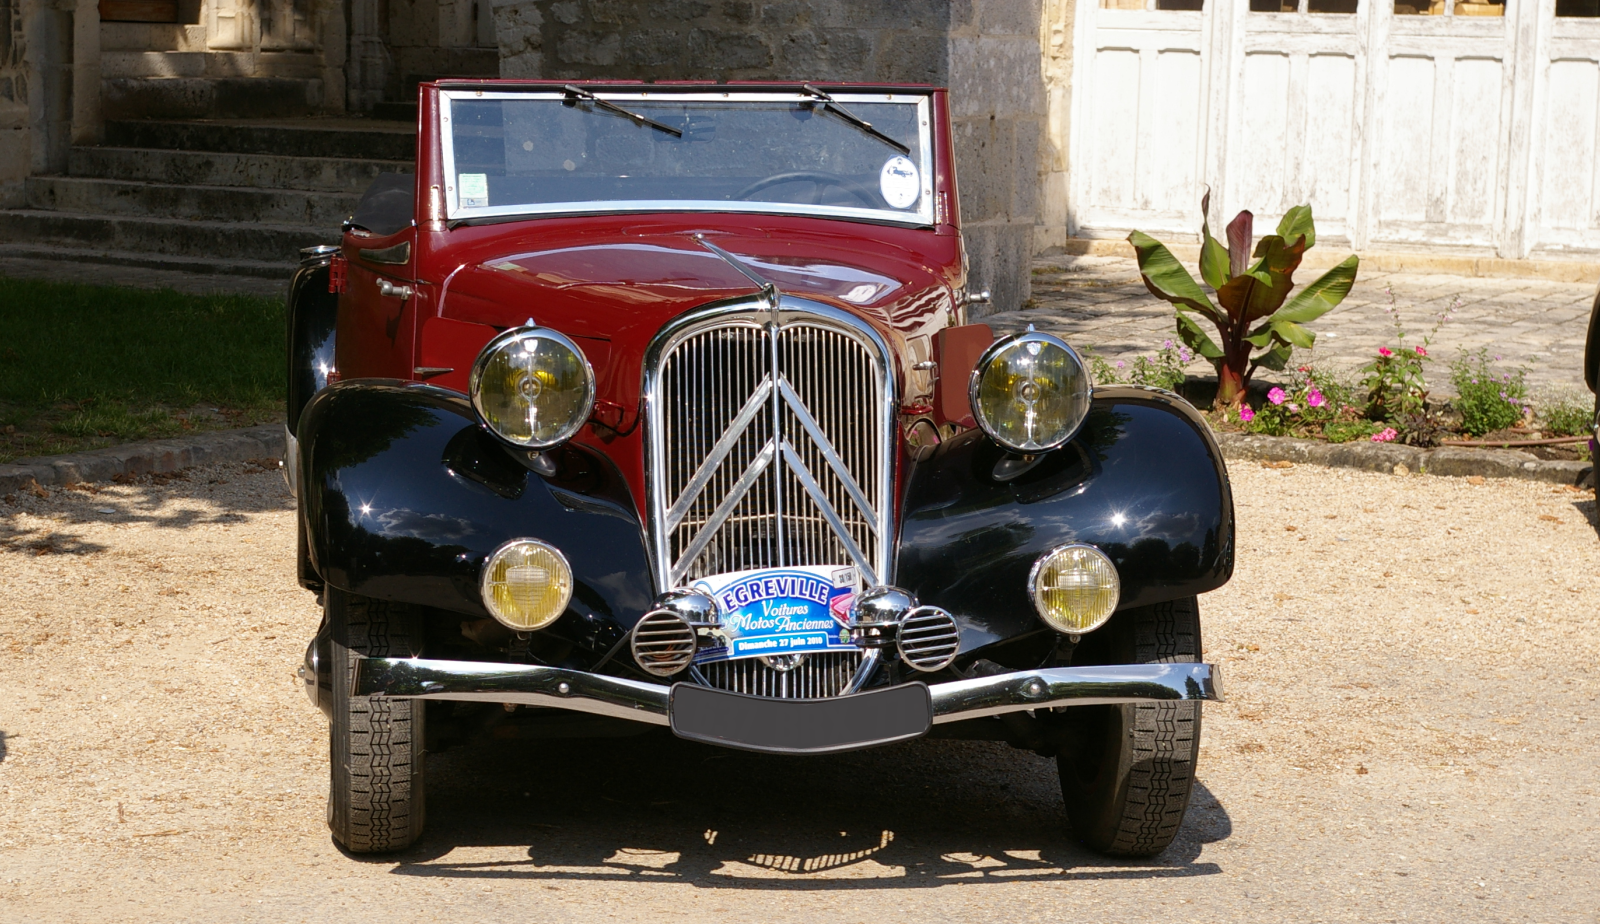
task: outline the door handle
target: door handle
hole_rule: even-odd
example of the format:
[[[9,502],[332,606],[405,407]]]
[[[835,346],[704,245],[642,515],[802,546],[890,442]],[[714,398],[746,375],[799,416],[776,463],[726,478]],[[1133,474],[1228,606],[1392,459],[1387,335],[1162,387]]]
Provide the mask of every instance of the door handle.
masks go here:
[[[403,301],[409,299],[414,294],[414,290],[409,286],[403,285],[395,285],[387,280],[379,278],[378,283],[378,291],[381,296],[390,297],[398,297]]]

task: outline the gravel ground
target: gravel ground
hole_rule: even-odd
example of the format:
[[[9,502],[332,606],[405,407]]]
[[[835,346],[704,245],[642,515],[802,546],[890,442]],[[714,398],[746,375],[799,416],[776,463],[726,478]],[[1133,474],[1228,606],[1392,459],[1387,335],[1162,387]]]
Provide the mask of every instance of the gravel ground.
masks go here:
[[[1109,862],[1071,845],[1050,762],[989,743],[924,742],[839,757],[787,760],[693,746],[659,735],[620,741],[500,742],[430,757],[429,834],[413,852],[376,861],[342,855],[324,828],[325,723],[300,694],[292,672],[319,614],[292,578],[292,507],[278,475],[240,464],[191,470],[186,479],[24,495],[0,506],[0,799],[0,921],[332,921],[444,917],[472,920],[1050,921],[1600,921],[1600,801],[1596,795],[1599,562],[1593,495],[1534,483],[1395,476],[1239,463],[1233,471],[1241,534],[1236,580],[1202,601],[1209,659],[1222,664],[1228,703],[1207,707],[1200,786],[1180,841],[1154,862]]]

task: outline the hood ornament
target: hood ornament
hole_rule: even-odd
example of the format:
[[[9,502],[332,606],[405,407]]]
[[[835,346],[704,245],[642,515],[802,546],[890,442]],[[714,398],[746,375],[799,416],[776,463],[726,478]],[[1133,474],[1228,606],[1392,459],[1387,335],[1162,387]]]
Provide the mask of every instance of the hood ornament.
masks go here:
[[[767,302],[772,315],[771,322],[775,327],[778,323],[779,293],[775,284],[759,275],[732,254],[709,241],[703,233],[697,232],[692,235],[695,241],[722,259],[761,289],[763,299]]]

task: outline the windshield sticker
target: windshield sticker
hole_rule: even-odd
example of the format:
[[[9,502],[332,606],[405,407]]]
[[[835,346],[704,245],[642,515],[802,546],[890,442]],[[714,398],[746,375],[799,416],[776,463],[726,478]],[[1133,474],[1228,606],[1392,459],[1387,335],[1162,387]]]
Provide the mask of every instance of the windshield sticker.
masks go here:
[[[896,155],[885,163],[880,174],[880,190],[885,200],[891,207],[899,209],[909,208],[917,202],[921,193],[919,172],[913,162],[904,156]]]
[[[485,207],[489,205],[487,175],[479,173],[461,173],[458,180],[460,203],[463,208],[480,207]]]
[[[751,657],[833,651],[855,651],[846,623],[858,589],[859,573],[855,568],[839,566],[811,566],[745,571],[702,578],[693,587],[714,597],[721,613],[721,638],[714,644],[700,648],[693,660],[697,664]]]

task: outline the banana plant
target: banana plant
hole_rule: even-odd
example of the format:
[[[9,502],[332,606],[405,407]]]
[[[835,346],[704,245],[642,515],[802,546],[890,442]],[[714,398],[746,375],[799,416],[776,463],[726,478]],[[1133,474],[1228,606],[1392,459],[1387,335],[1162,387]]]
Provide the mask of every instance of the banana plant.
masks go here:
[[[1219,384],[1217,405],[1227,407],[1240,403],[1257,368],[1283,370],[1294,347],[1310,350],[1316,337],[1306,326],[1343,301],[1356,279],[1359,257],[1352,255],[1289,298],[1295,286],[1292,277],[1307,250],[1315,244],[1315,229],[1310,205],[1292,207],[1280,221],[1276,234],[1264,236],[1251,251],[1253,214],[1242,210],[1226,227],[1227,246],[1210,235],[1208,217],[1203,218],[1199,267],[1203,280],[1215,295],[1215,302],[1163,243],[1135,230],[1128,239],[1135,249],[1142,278],[1151,294],[1175,305],[1177,331],[1182,341],[1216,368]],[[1213,339],[1198,322],[1203,318],[1215,327],[1217,338]],[[1202,200],[1202,214],[1208,216],[1209,192]]]

